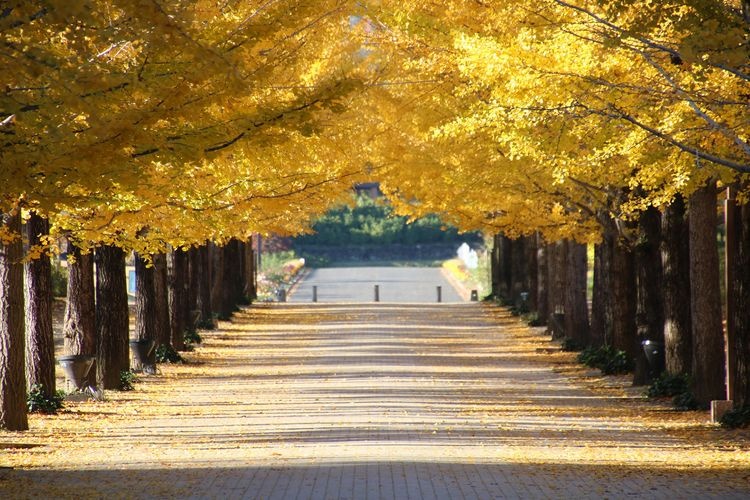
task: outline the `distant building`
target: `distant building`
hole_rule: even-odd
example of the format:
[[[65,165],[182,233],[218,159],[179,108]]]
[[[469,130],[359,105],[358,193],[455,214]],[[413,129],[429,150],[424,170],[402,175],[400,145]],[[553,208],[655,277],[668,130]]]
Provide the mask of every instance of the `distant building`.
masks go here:
[[[367,183],[363,183],[357,184],[353,187],[357,195],[364,195],[374,199],[381,197],[383,194],[380,189],[378,182],[371,182]]]

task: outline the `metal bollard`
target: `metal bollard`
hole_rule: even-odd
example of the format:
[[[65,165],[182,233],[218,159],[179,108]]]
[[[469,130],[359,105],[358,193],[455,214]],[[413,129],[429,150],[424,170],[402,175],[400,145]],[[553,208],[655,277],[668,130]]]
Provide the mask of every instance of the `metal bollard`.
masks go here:
[[[442,288],[441,286],[437,286],[437,301],[438,303],[442,302]]]
[[[379,290],[379,285],[374,285],[374,300],[375,302],[379,302],[380,301]]]
[[[312,302],[317,302],[318,300],[318,292],[317,287],[315,284],[312,288]]]

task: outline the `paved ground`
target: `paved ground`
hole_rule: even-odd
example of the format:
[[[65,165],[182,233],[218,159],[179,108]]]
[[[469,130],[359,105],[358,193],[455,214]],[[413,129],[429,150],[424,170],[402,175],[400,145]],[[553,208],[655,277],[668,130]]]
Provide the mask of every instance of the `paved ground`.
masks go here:
[[[205,346],[191,356],[193,364],[163,367],[163,374],[141,381],[133,393],[111,393],[109,402],[72,403],[67,413],[54,417],[34,417],[29,433],[0,433],[0,464],[8,468],[0,469],[0,498],[246,498],[279,499],[480,498],[748,498],[750,494],[750,449],[743,435],[729,434],[705,424],[706,415],[673,413],[612,388],[590,388],[610,380],[583,381],[560,372],[570,358],[566,353],[543,354],[548,342],[500,310],[475,303],[456,304],[272,304],[250,307],[206,337]]]
[[[437,287],[440,287],[441,301],[446,303],[459,302],[463,300],[441,272],[441,268],[379,267],[351,267],[347,268],[325,268],[312,270],[295,288],[289,298],[289,302],[313,302],[313,286],[317,287],[317,302],[373,302],[375,297],[375,285],[379,288],[379,302],[414,303],[419,302],[436,303],[438,298]]]

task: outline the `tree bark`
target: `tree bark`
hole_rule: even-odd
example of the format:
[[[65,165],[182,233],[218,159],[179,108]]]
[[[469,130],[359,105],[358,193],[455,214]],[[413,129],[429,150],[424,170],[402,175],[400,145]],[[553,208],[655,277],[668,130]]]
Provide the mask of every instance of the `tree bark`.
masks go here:
[[[693,358],[692,369],[694,394],[699,403],[706,406],[713,400],[725,399],[724,356],[718,251],[716,239],[717,208],[716,182],[709,182],[690,197],[689,209],[690,213],[689,241],[690,245],[690,263]]]
[[[229,320],[236,309],[237,301],[237,284],[234,276],[237,272],[238,265],[236,247],[232,240],[220,249],[223,256],[221,260],[222,266],[221,279],[219,283],[219,294],[220,300],[219,317],[224,320]]]
[[[114,246],[100,246],[95,252],[96,270],[96,324],[98,344],[97,349],[97,377],[103,389],[120,389],[120,373],[129,370],[129,316],[125,254],[123,250]]]
[[[199,247],[192,246],[188,251],[188,263],[186,271],[185,288],[187,292],[187,307],[186,328],[189,330],[194,330],[196,321],[199,320],[198,299],[200,268],[200,252]]]
[[[690,261],[689,238],[689,221],[684,200],[679,194],[665,210],[662,217],[662,237],[661,249],[663,269],[663,281],[665,356],[666,371],[672,375],[689,374],[692,369],[692,333],[690,303]]]
[[[525,289],[527,280],[527,276],[525,245],[525,237],[521,237],[511,240],[510,244],[511,252],[511,290],[510,297],[514,304],[518,305],[521,302],[520,293],[529,291]]]
[[[493,245],[490,257],[491,290],[492,297],[497,298],[500,296],[501,270],[501,264],[500,260],[501,248],[502,243],[500,234],[495,234],[493,237]]]
[[[528,304],[530,311],[536,311],[538,307],[538,262],[537,258],[538,252],[538,235],[534,234],[525,238],[526,262],[526,280],[525,289],[528,293]]]
[[[257,299],[257,295],[255,275],[255,256],[252,241],[251,239],[245,243],[245,250],[246,254],[245,259],[246,264],[245,267],[245,295],[249,301],[251,303]]]
[[[178,350],[185,350],[184,336],[187,326],[186,322],[188,301],[187,291],[185,287],[185,274],[188,263],[188,254],[180,249],[172,249],[167,255],[167,267],[168,271],[167,278],[168,303],[169,313],[169,328],[171,341],[171,345]]]
[[[614,248],[616,241],[615,235],[610,231],[604,230],[602,237],[602,241],[595,246],[594,271],[594,278],[592,300],[591,339],[591,346],[613,345],[613,334],[612,271]]]
[[[661,236],[661,224],[660,213],[652,207],[641,213],[638,224],[639,238],[635,248],[635,254],[637,285],[637,313],[636,317],[638,338],[636,340],[636,361],[633,385],[644,385],[651,382],[652,368],[648,364],[641,342],[647,340],[664,343],[663,285],[663,271],[660,252]]]
[[[568,240],[563,243],[566,248],[564,305],[565,315],[565,328],[566,336],[582,346],[589,345],[589,329],[587,295],[587,246]]]
[[[224,316],[223,312],[224,306],[223,288],[225,280],[224,277],[224,254],[223,247],[210,243],[211,266],[210,270],[211,282],[211,299],[212,309],[216,311],[219,319],[228,320],[230,316]]]
[[[727,298],[731,303],[729,310],[732,315],[733,335],[730,339],[734,353],[733,362],[730,366],[729,380],[732,391],[731,397],[734,401],[736,407],[750,406],[750,306],[750,245],[750,205],[746,204],[736,210],[734,229],[736,240],[734,262],[727,262],[727,266],[732,266],[728,274],[731,278]],[[732,199],[728,203],[735,203]]]
[[[28,430],[28,421],[26,401],[27,392],[24,364],[25,358],[23,276],[21,228],[20,209],[16,213],[0,213],[0,224],[13,234],[19,234],[18,238],[11,242],[0,241],[0,427],[12,431]]]
[[[68,264],[68,279],[67,302],[63,329],[64,345],[65,353],[73,355],[85,355],[96,356],[97,347],[94,272],[94,261],[92,253],[82,254],[80,249],[68,240],[67,244]],[[88,374],[84,386],[96,386],[97,364],[95,360]]]
[[[549,308],[552,320],[548,321],[548,326],[554,339],[564,338],[567,334],[565,330],[565,289],[567,254],[567,248],[564,242],[559,241],[548,246],[548,256]],[[563,314],[562,321],[557,320],[559,314]]]
[[[54,344],[52,320],[52,281],[50,257],[45,253],[38,258],[25,263],[26,335],[26,380],[29,388],[35,385],[41,386],[43,394],[48,398],[54,397],[56,390]],[[26,225],[26,233],[29,246],[43,245],[41,238],[49,235],[49,223],[47,219],[37,214],[32,212]]]
[[[213,311],[211,297],[211,278],[210,274],[211,268],[211,264],[210,253],[208,244],[199,247],[198,252],[198,268],[196,277],[198,290],[197,297],[197,308],[200,313],[199,325],[204,329],[213,328]]]
[[[155,272],[153,266],[148,266],[145,260],[136,253],[135,260],[136,282],[136,305],[135,336],[137,340],[146,340],[157,341],[157,324],[156,317],[157,313],[156,296],[154,282],[154,276]],[[153,349],[148,359],[148,364],[141,366],[135,366],[136,369],[152,370],[155,366],[155,353]]]
[[[612,327],[613,345],[617,350],[624,351],[632,361],[635,357],[635,346],[637,342],[637,327],[636,323],[637,295],[634,256],[633,250],[626,246],[626,242],[615,242],[613,249],[612,271],[610,281],[612,288],[612,315],[613,323]]]
[[[153,254],[154,280],[154,290],[156,302],[156,314],[154,320],[156,324],[156,334],[157,346],[162,345],[171,346],[171,336],[167,284],[167,268],[166,255],[162,253]]]
[[[512,299],[512,240],[503,235],[501,241],[501,289],[500,287],[501,297],[509,301],[513,300]]]
[[[550,311],[549,306],[549,287],[548,264],[548,244],[542,240],[538,235],[537,254],[537,309],[538,317],[541,323],[546,325]]]

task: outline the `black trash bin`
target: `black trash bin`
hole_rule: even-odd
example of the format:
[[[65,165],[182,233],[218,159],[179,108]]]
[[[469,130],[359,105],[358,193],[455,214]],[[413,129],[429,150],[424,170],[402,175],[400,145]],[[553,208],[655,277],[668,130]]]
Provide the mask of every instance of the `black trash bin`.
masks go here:
[[[657,377],[665,370],[665,360],[664,345],[663,343],[651,340],[645,340],[641,343],[649,366],[649,370],[652,377]]]

